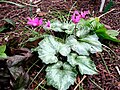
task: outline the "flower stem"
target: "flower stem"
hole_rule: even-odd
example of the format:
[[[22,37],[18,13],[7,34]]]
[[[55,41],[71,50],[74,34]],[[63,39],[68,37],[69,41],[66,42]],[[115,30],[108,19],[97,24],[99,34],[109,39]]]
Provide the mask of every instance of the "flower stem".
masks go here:
[[[30,16],[31,18],[33,14],[32,11],[32,6],[30,6],[29,10],[30,14]],[[32,5],[32,1],[30,0],[30,5]]]
[[[74,35],[75,37],[76,35],[76,29],[77,29],[75,24]]]

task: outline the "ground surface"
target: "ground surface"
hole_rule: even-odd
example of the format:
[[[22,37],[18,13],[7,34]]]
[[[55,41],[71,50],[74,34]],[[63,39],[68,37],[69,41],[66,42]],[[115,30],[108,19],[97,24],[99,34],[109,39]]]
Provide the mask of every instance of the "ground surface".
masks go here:
[[[81,85],[83,86],[84,90],[99,90],[101,89],[92,82],[93,81],[98,85],[105,90],[120,90],[120,76],[118,73],[118,72],[115,67],[118,66],[120,69],[120,43],[115,43],[108,41],[103,41],[103,43],[112,49],[116,54],[116,57],[107,47],[108,53],[107,51],[103,51],[102,55],[110,72],[109,74],[108,71],[107,72],[105,65],[104,65],[100,55],[98,54],[93,55],[91,56],[93,59],[96,65],[99,72],[99,74],[98,75],[88,76],[85,79],[82,83]],[[29,35],[23,32],[22,28],[23,28],[27,20],[26,17],[30,16],[29,15],[29,5],[26,8],[18,8],[17,6],[4,3],[0,3],[0,26],[4,25],[5,22],[1,20],[4,18],[9,18],[13,19],[16,23],[16,27],[15,30],[21,30],[18,32],[16,32],[12,29],[11,31],[3,32],[5,33],[0,33],[0,44],[4,43],[8,41],[9,45],[12,48],[19,48],[19,43],[20,45],[21,41],[24,41],[23,38],[26,38],[26,35],[30,36]],[[38,14],[38,16],[46,18],[46,19],[55,18],[55,17],[49,15],[52,11],[59,10],[60,12],[65,11],[63,12],[68,12],[74,3],[76,1],[74,0],[35,0],[40,2],[37,3],[33,6],[37,5],[37,7],[33,7],[33,14],[36,14],[35,10],[40,7],[41,13]],[[115,10],[103,16],[100,21],[105,24],[109,26],[113,29],[120,31],[120,5],[119,0],[115,0],[116,3],[118,3],[111,8],[114,8]],[[78,0],[78,1],[74,7],[73,10],[77,9],[78,10],[85,9],[85,10],[89,9],[91,12],[95,11],[95,16],[101,15],[102,14],[98,13],[99,9],[99,0],[95,3],[96,2],[89,2],[89,0]],[[45,84],[45,85],[46,90],[55,90],[54,88],[50,86],[49,87],[44,83],[46,83],[45,79],[44,81],[45,75],[44,68],[43,70],[35,80],[30,86],[31,89],[36,87],[36,86],[39,82],[43,81],[43,85]],[[44,65],[39,61],[31,70],[29,74],[31,79],[35,78],[34,77],[38,72]],[[29,2],[29,0],[23,0],[25,2],[23,3],[22,0],[10,0],[15,2],[27,5]],[[35,61],[35,59],[34,58],[31,62],[27,63],[26,64],[27,67],[30,67]],[[9,39],[7,41],[3,40],[6,38],[2,38],[6,35],[10,35],[12,36],[7,38]],[[70,87],[69,90],[73,90],[76,85],[75,83],[75,85]],[[83,76],[78,76],[78,82],[80,78],[81,80]],[[17,40],[13,46],[12,43],[12,39],[13,41],[13,42]],[[9,53],[8,53],[8,55],[13,55]],[[120,35],[118,37],[120,40]],[[39,89],[42,90],[42,87]],[[22,37],[22,39],[19,38]],[[110,52],[110,56],[109,54]]]

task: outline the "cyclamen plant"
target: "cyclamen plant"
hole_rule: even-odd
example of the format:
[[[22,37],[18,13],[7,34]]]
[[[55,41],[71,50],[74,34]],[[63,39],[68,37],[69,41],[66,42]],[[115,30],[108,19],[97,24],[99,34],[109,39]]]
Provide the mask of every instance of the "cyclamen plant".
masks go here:
[[[102,50],[101,44],[98,40],[98,38],[96,34],[95,33],[91,35],[89,34],[90,32],[90,28],[86,26],[83,25],[82,27],[79,22],[82,17],[83,19],[82,15],[79,14],[78,11],[75,11],[72,17],[72,21],[74,22],[66,23],[62,23],[59,21],[52,22],[50,25],[50,21],[47,22],[45,26],[46,26],[46,31],[48,28],[53,31],[59,33],[63,32],[63,34],[67,36],[66,38],[57,36],[59,37],[57,37],[52,35],[49,35],[42,40],[37,48],[38,54],[39,54],[39,58],[46,64],[48,64],[48,66],[46,69],[46,75],[47,81],[49,85],[53,85],[56,88],[60,90],[64,90],[68,89],[71,84],[74,84],[74,82],[78,73],[79,72],[83,75],[84,74],[88,74],[90,75],[97,74],[97,71],[95,65],[89,56],[89,52],[94,53],[103,51]],[[77,25],[76,27],[77,31],[76,36],[73,35],[75,27],[76,23]],[[78,64],[79,71],[76,70]],[[84,17],[85,19],[85,15],[83,15]]]
[[[73,85],[76,79],[77,74],[80,73],[82,74],[80,75],[86,74],[90,75],[97,74],[98,72],[95,65],[93,61],[91,60],[90,55],[91,54],[99,52],[102,52],[102,45],[99,40],[99,37],[102,33],[103,37],[105,35],[109,35],[107,34],[106,34],[106,30],[104,26],[104,25],[99,22],[99,18],[92,18],[87,20],[83,19],[88,13],[89,15],[89,11],[80,12],[82,13],[80,15],[78,11],[75,11],[72,16],[71,18],[72,20],[68,22],[69,21],[63,22],[58,21],[60,20],[56,20],[52,22],[48,21],[43,27],[44,28],[46,32],[42,41],[39,42],[39,46],[37,48],[33,49],[38,52],[39,57],[43,62],[43,63],[47,64],[46,72],[47,84],[50,85],[51,85],[59,90],[67,90],[71,84],[72,85]],[[34,19],[29,19],[28,17],[29,21],[28,24],[34,26],[38,26],[43,24],[39,23],[43,20],[42,19],[38,20],[38,18]],[[101,30],[104,30],[104,34],[101,32]],[[76,32],[76,34],[73,33]]]

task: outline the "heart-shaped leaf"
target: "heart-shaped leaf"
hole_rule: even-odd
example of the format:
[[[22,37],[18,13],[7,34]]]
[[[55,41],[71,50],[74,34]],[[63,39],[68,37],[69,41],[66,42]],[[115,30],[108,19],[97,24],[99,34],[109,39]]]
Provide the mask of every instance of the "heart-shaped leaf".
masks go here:
[[[68,57],[67,61],[73,66],[74,66],[78,65],[80,73],[83,75],[83,74],[94,75],[92,74],[97,74],[97,70],[95,64],[94,63],[89,57],[85,56],[77,56],[77,54],[73,53],[71,53]]]
[[[49,37],[47,37],[40,42],[39,44],[38,51],[39,57],[43,62],[47,64],[52,63],[56,63],[58,60],[56,56],[54,55],[56,54],[58,49],[59,49],[59,45],[57,41],[56,43],[52,36]]]
[[[98,40],[98,36],[97,38],[96,34],[92,35],[90,35],[84,38],[80,39],[79,40],[78,42],[77,39],[73,36],[69,36],[66,41],[67,44],[71,46],[72,50],[75,51],[80,55],[89,55],[89,52],[94,53],[103,51],[102,50],[102,46],[100,42]]]
[[[92,27],[99,38],[110,40],[114,42],[120,42],[120,40],[115,37],[118,33],[113,31],[113,35],[111,30],[107,30],[104,25],[99,22],[99,18],[91,18],[89,21]],[[97,21],[97,19],[98,19],[98,20]],[[111,36],[111,34],[112,34],[112,35]]]
[[[46,76],[48,84],[48,85],[52,85],[53,86],[59,90],[67,90],[71,84],[72,85],[73,85],[76,78],[77,74],[76,70],[70,65],[66,63],[63,64],[62,62],[58,62],[55,64],[51,65],[47,67],[46,72]]]
[[[84,44],[84,48],[85,46],[87,51],[88,50],[91,54],[92,53],[102,52],[102,44],[98,41],[98,37],[95,33],[94,35],[90,35],[84,38],[83,38],[79,40],[83,42],[80,44]]]
[[[64,56],[66,56],[70,53],[70,49],[69,45],[66,45],[61,43],[54,39],[56,38],[52,36],[49,36],[47,37],[40,42],[38,48],[37,47],[38,50],[39,58],[42,59],[43,62],[47,64],[51,63],[55,63],[59,60],[58,59],[56,55],[58,53],[59,53]]]
[[[83,44],[81,44],[76,40],[74,36],[71,36],[67,38],[66,42],[69,46],[70,44],[70,48],[71,47],[73,51],[75,51],[80,55],[89,55],[88,51],[86,49]]]

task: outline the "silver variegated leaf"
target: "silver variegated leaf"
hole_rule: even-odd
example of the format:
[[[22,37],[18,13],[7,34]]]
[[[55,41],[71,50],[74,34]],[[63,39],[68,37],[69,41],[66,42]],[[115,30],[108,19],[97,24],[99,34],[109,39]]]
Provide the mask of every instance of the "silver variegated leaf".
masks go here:
[[[92,74],[97,74],[97,70],[95,64],[94,63],[89,57],[85,56],[77,56],[77,54],[73,53],[71,54],[67,57],[67,61],[73,66],[74,66],[78,65],[80,73],[83,75],[83,74],[94,75]]]
[[[91,53],[101,52],[102,50],[102,46],[100,42],[99,43],[98,38],[96,34],[92,35],[90,35],[85,37],[81,39],[80,38],[78,42],[77,39],[73,36],[72,35],[67,38],[66,42],[69,46],[70,44],[70,46],[72,49],[72,50],[76,52],[80,55],[89,55],[89,51]]]
[[[52,85],[53,86],[59,90],[67,90],[71,84],[72,85],[73,85],[76,78],[77,74],[76,70],[70,65],[68,63],[64,63],[64,64],[61,62],[57,62],[57,63],[47,67],[46,70],[46,76],[48,85]]]
[[[57,21],[52,22],[50,26],[51,26],[50,29],[54,31],[61,32],[63,32],[62,28],[61,30],[62,23],[61,22],[57,20]]]
[[[95,33],[94,35],[90,35],[86,37],[81,39],[81,41],[82,41],[86,44],[84,45],[90,53],[93,53],[102,52],[102,44],[98,41],[98,37]]]
[[[56,41],[54,36],[49,36],[47,37],[40,42],[38,48],[37,49],[39,56],[39,57],[43,62],[47,64],[51,63],[55,63],[59,60],[58,59],[56,54],[59,53],[63,56],[67,56],[70,52],[71,50],[69,46],[70,45],[64,44],[62,43],[57,41],[57,39]]]
[[[39,44],[38,51],[39,57],[43,62],[47,64],[52,63],[56,63],[58,60],[56,56],[54,55],[58,52],[56,51],[59,50],[59,43],[55,41],[53,36],[49,36],[47,37],[40,42]]]
[[[83,44],[79,43],[74,36],[71,36],[67,38],[66,42],[69,46],[70,44],[70,48],[71,47],[73,51],[75,51],[80,55],[89,55],[89,53],[86,49]]]

